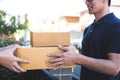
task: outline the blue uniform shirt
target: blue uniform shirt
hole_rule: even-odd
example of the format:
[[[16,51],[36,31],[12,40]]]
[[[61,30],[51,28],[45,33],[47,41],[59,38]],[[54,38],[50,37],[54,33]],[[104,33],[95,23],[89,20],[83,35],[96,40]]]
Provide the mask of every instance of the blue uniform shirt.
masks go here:
[[[120,54],[120,21],[119,19],[115,17],[113,13],[111,13],[106,15],[96,22],[93,23],[89,26],[88,27],[84,32],[84,35],[82,43],[82,54],[86,56],[98,59],[106,59],[108,58],[106,54],[111,52]],[[104,74],[97,72],[96,72],[93,70],[88,69],[83,66],[82,65],[81,74],[81,79],[79,80],[118,80],[113,78],[118,78],[119,74],[116,76],[112,76]],[[119,80],[120,80],[120,78],[118,79]]]

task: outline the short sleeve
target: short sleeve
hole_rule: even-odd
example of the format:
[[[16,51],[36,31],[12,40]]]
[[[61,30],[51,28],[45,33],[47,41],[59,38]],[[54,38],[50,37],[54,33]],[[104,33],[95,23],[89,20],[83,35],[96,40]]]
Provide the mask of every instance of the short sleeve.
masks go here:
[[[120,23],[118,23],[118,24],[114,26],[110,34],[111,34],[108,41],[108,45],[107,52],[119,53],[120,55]]]

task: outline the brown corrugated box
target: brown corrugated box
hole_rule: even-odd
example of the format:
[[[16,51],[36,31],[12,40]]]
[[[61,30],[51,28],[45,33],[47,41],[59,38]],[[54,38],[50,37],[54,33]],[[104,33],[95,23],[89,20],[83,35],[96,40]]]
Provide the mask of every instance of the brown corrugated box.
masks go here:
[[[46,47],[51,46],[49,47],[53,46],[57,46],[60,45],[69,46],[70,44],[70,32],[31,32],[30,35],[31,40],[30,40],[32,48],[33,47],[43,47],[48,46]]]
[[[29,62],[31,63],[19,63],[21,67],[27,70],[43,69],[50,69],[53,67],[48,67],[48,65],[45,61],[54,57],[48,57],[47,54],[50,53],[56,53],[63,52],[63,50],[61,50],[57,47],[33,47],[29,48],[18,48],[17,52],[18,50],[18,57],[23,58],[31,61]],[[74,65],[70,66],[66,66],[62,68],[71,68],[76,66]],[[75,49],[74,46],[73,49]]]

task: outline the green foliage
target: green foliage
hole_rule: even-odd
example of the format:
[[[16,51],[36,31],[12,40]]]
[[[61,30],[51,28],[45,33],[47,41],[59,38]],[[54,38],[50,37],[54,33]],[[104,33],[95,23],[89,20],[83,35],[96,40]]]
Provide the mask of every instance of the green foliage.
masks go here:
[[[27,16],[29,15],[25,14],[24,17],[19,16],[21,15],[15,16],[11,16],[4,11],[2,10],[0,10],[0,47],[8,46],[9,45],[14,44],[18,44],[23,45],[23,42],[17,41],[16,40],[14,37],[14,35],[17,31],[21,31],[26,29],[27,30],[28,30],[29,22]],[[11,37],[12,34],[12,39]],[[6,37],[7,35],[7,39]]]
[[[0,47],[3,47],[8,46],[14,44],[18,44],[22,46],[23,44],[23,42],[21,41],[17,41],[13,39],[9,39],[11,38],[5,40],[1,39],[0,40]]]
[[[27,18],[28,15],[26,13],[24,16],[24,22],[21,21],[21,17],[19,15],[17,16],[10,16],[5,12],[1,10],[0,13],[0,33],[1,37],[4,33],[4,35],[10,35],[15,33],[16,32],[18,31],[16,30],[21,30],[28,29],[28,24],[29,22]],[[8,23],[7,21],[8,19]]]
[[[0,39],[0,47],[9,46],[7,45],[16,44],[14,43],[16,42],[11,39],[4,40]]]

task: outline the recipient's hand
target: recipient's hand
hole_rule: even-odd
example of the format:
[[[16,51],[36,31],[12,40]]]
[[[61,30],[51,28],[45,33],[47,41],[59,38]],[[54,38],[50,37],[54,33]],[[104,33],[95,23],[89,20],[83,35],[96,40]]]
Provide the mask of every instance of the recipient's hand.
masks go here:
[[[49,57],[53,57],[55,58],[45,61],[50,64],[47,66],[52,67],[55,69],[61,68],[65,66],[70,66],[74,64],[76,64],[76,60],[78,55],[71,47],[68,47],[58,46],[59,48],[65,51],[66,52],[60,53],[48,54]]]
[[[0,64],[7,68],[11,70],[19,73],[22,72],[26,72],[26,70],[25,70],[18,65],[18,62],[22,62],[29,63],[29,61],[27,60],[16,57],[14,53],[15,51],[19,46],[17,45],[10,45],[12,46],[5,47],[0,49]]]

